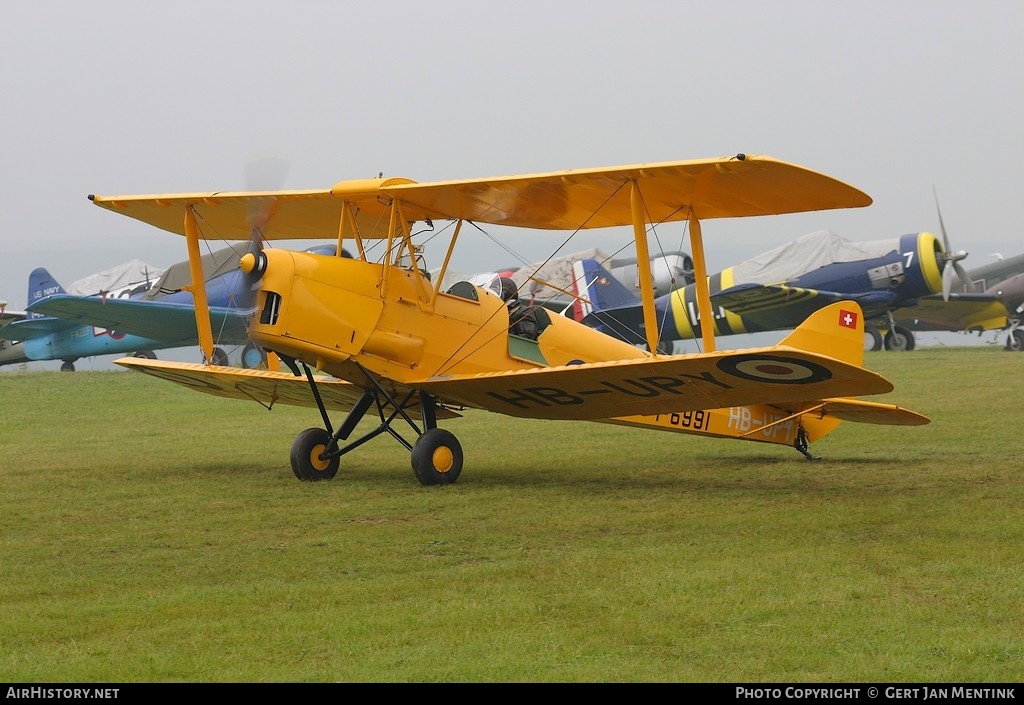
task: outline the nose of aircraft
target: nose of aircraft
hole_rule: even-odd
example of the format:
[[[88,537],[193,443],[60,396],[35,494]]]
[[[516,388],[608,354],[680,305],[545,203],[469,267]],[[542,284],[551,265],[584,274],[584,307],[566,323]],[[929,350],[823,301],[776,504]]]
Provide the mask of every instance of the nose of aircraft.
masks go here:
[[[266,272],[267,260],[266,256],[261,250],[255,253],[251,252],[247,253],[241,257],[239,264],[242,271],[257,278],[261,277]]]

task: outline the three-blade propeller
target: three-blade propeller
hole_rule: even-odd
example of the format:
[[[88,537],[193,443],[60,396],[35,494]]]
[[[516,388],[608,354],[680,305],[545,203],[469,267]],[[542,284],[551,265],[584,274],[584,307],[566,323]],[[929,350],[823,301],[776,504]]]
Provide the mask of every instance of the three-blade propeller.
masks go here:
[[[942,272],[942,293],[944,301],[948,301],[952,289],[954,276],[958,278],[963,291],[974,291],[974,286],[960,262],[968,256],[967,252],[963,250],[952,251],[942,218],[936,191],[933,185],[936,205],[945,252],[944,257],[944,264]]]

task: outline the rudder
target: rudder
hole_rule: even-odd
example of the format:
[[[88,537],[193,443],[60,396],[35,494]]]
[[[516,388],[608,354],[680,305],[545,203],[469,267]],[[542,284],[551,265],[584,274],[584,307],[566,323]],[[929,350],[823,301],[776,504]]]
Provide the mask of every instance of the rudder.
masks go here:
[[[863,367],[864,347],[864,317],[860,305],[853,301],[844,301],[829,305],[808,316],[801,325],[780,342],[779,346],[786,346],[828,356],[846,363]]]
[[[40,267],[33,270],[29,275],[28,284],[27,306],[31,306],[34,303],[50,295],[66,293],[64,289],[45,268]],[[42,318],[46,316],[41,314],[33,313],[29,311],[27,318]]]

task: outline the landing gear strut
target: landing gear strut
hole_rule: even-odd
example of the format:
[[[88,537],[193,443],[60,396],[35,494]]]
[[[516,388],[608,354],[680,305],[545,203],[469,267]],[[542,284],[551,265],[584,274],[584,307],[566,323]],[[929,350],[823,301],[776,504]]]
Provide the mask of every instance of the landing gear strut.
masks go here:
[[[450,484],[456,481],[461,473],[463,462],[463,451],[456,437],[448,431],[436,427],[437,402],[431,395],[419,393],[419,401],[422,430],[406,411],[417,392],[411,391],[400,402],[369,374],[365,374],[368,386],[353,406],[339,428],[334,431],[311,370],[303,363],[303,368],[326,428],[311,428],[300,433],[293,444],[290,458],[293,472],[298,479],[304,481],[318,481],[335,477],[343,455],[383,433],[387,433],[411,452],[413,473],[420,484],[424,486]],[[375,405],[381,424],[343,447],[338,442],[347,440],[371,406]],[[400,415],[417,435],[415,443],[410,443],[393,428],[393,423]],[[299,372],[294,360],[286,360],[295,372]]]

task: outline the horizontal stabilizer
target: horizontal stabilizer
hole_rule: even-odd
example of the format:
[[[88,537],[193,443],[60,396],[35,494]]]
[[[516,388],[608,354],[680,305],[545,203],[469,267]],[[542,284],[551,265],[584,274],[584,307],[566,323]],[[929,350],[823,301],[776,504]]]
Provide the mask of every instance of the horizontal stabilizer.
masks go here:
[[[823,413],[844,421],[884,425],[913,426],[924,425],[930,423],[930,418],[907,409],[895,405],[854,399],[827,399],[822,408]]]
[[[62,331],[79,327],[79,324],[63,319],[40,316],[35,318],[29,317],[22,320],[14,321],[0,328],[0,338],[15,341],[24,341],[44,337]]]

